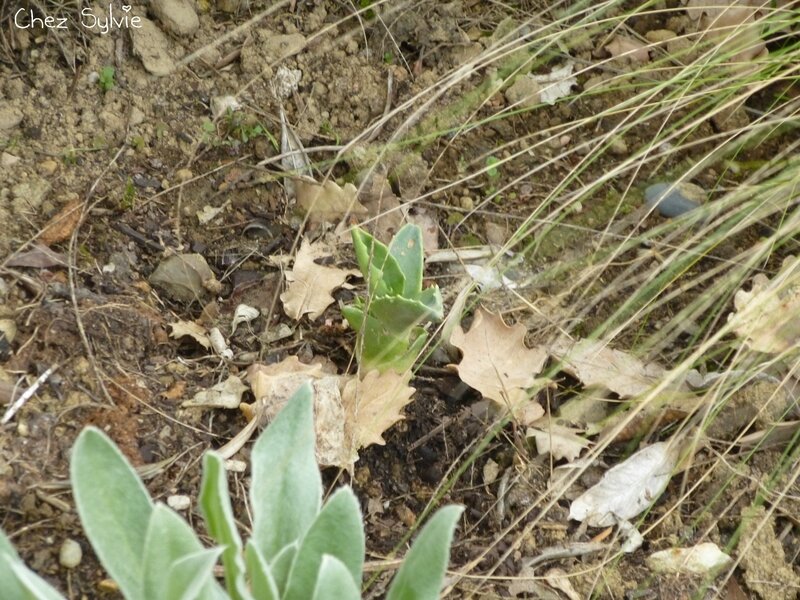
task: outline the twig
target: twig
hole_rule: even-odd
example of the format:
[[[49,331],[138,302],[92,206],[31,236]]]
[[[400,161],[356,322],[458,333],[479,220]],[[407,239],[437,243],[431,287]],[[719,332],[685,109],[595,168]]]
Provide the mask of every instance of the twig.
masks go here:
[[[10,421],[13,417],[22,407],[36,392],[43,383],[58,369],[59,365],[57,364],[48,369],[37,378],[37,380],[8,407],[3,417],[0,421],[0,425],[4,425]]]
[[[604,543],[594,542],[575,542],[568,545],[563,545],[555,546],[543,549],[539,555],[523,562],[524,567],[533,567],[546,562],[584,555],[603,551],[607,549],[608,545]]]

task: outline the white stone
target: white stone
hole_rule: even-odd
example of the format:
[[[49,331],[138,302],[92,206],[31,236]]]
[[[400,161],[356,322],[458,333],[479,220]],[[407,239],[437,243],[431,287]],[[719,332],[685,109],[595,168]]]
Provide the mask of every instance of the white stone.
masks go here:
[[[72,539],[66,538],[62,544],[59,551],[59,563],[64,567],[68,569],[74,569],[79,565],[82,559],[82,549],[79,543]]]

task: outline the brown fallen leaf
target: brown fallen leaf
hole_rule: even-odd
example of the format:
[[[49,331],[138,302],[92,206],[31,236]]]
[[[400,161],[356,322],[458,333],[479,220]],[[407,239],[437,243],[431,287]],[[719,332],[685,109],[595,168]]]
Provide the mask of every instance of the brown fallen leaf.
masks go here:
[[[81,220],[83,202],[79,197],[75,196],[54,216],[47,223],[40,234],[39,239],[42,243],[48,246],[65,240],[70,238],[73,232]]]
[[[67,266],[69,263],[67,256],[56,252],[41,244],[33,244],[30,250],[14,255],[7,260],[6,265],[10,267],[47,268],[58,266]]]
[[[177,339],[187,336],[190,337],[206,349],[211,349],[211,341],[208,336],[206,329],[194,322],[188,321],[179,321],[170,324],[171,328],[170,337]]]
[[[410,373],[400,375],[392,371],[387,371],[381,374],[377,371],[371,371],[361,381],[356,377],[349,378],[343,386],[342,398],[356,450],[373,444],[384,445],[383,433],[397,422],[403,419],[402,408],[410,402],[415,391],[413,387],[408,386]]]
[[[311,320],[317,319],[334,300],[330,292],[342,285],[348,276],[359,274],[354,270],[347,270],[319,265],[314,263],[315,259],[331,256],[332,252],[328,247],[321,243],[312,244],[305,238],[297,254],[292,271],[286,272],[286,278],[289,285],[286,291],[280,297],[287,315],[296,320],[308,313]]]
[[[369,219],[365,226],[367,230],[380,241],[388,245],[396,232],[402,227],[406,220],[406,212],[400,199],[395,195],[387,178],[383,173],[375,172],[362,187],[360,198]]]
[[[449,342],[461,350],[463,359],[457,366],[459,377],[466,383],[504,408],[512,409],[515,417],[524,424],[529,424],[543,415],[545,411],[534,401],[530,400],[526,390],[537,385],[537,375],[541,372],[548,354],[541,348],[528,349],[524,343],[526,328],[520,324],[511,327],[505,324],[500,316],[481,308],[477,309],[470,331],[465,334],[459,325],[455,328]]]
[[[321,184],[309,179],[294,178],[292,181],[297,199],[297,205],[307,216],[310,223],[334,222],[350,215],[363,215],[367,213],[367,209],[357,200],[357,189],[352,183],[347,183],[342,187],[332,180],[328,180]]]
[[[604,387],[625,399],[644,393],[664,378],[667,372],[664,368],[654,363],[647,364],[630,354],[610,348],[604,341],[586,339],[577,341],[561,338],[548,349],[550,354],[562,362],[561,369],[579,380],[586,386],[599,386]]]
[[[759,0],[689,0],[686,7],[687,15],[695,22],[697,31],[701,32],[704,39],[714,41],[721,55],[731,54],[726,60],[733,68],[740,70],[747,67],[748,63],[769,53],[762,37],[763,19],[767,14],[760,10],[765,4]]]

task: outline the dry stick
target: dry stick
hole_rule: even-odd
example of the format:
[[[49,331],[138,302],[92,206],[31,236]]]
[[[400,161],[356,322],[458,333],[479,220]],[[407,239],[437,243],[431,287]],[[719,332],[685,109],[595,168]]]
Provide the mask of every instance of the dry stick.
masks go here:
[[[5,425],[16,413],[36,392],[43,383],[61,366],[58,364],[52,366],[39,376],[35,382],[15,401],[9,406],[0,422],[0,425]]]

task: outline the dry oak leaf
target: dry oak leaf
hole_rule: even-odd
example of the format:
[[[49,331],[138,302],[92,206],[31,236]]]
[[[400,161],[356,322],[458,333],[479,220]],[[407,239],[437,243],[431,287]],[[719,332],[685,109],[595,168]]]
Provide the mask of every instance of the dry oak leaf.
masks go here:
[[[526,438],[534,438],[538,454],[550,453],[556,460],[565,459],[570,462],[578,458],[581,452],[590,445],[590,442],[580,435],[580,430],[572,429],[550,422],[549,418],[543,418],[532,424],[535,426],[526,430]]]
[[[771,354],[779,354],[797,346],[800,341],[800,321],[797,317],[800,312],[800,258],[788,257],[784,261],[781,271],[770,281],[764,274],[757,274],[753,279],[751,291],[738,290],[733,300],[736,312],[729,314],[728,319],[736,335],[743,339],[751,350]]]
[[[585,339],[577,341],[561,338],[555,342],[549,350],[551,355],[562,361],[561,369],[580,380],[585,386],[599,386],[604,387],[624,398],[636,396],[645,392],[664,378],[667,372],[664,368],[654,363],[647,364],[630,354],[610,348],[604,341]]]
[[[548,355],[540,346],[529,350],[524,343],[526,328],[520,324],[511,327],[505,324],[500,316],[481,308],[476,311],[470,331],[465,334],[459,325],[455,328],[449,342],[462,351],[462,360],[456,367],[461,380],[504,408],[511,408],[516,418],[527,425],[543,415],[544,411],[538,404],[530,400],[526,391],[537,384],[537,375],[541,372]]]
[[[332,222],[350,215],[363,215],[367,213],[367,209],[357,200],[357,188],[351,183],[347,183],[342,187],[332,180],[328,180],[321,184],[311,180],[297,178],[292,181],[296,193],[297,205],[308,215],[308,219],[311,223]]]
[[[195,341],[206,349],[211,349],[211,341],[208,336],[206,329],[195,322],[182,320],[170,324],[171,329],[170,338],[177,339],[187,336],[193,338]]]
[[[331,292],[342,285],[348,276],[359,274],[354,270],[347,270],[319,265],[314,262],[317,258],[329,257],[332,253],[325,245],[318,243],[312,244],[305,238],[298,251],[292,271],[286,273],[286,278],[289,285],[286,291],[280,297],[287,315],[298,321],[304,314],[308,313],[311,320],[317,319],[329,305],[334,302]]]
[[[347,417],[347,425],[350,429],[355,450],[373,444],[382,445],[386,443],[381,434],[403,418],[402,410],[411,400],[416,389],[408,385],[410,373],[400,375],[392,371],[387,371],[381,374],[377,371],[371,371],[361,380],[353,376],[343,386],[342,397]]]

